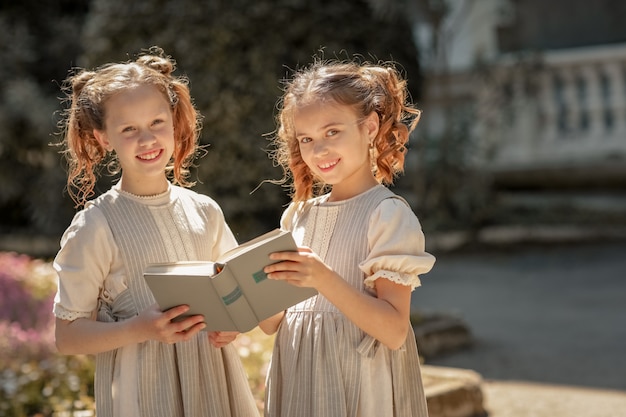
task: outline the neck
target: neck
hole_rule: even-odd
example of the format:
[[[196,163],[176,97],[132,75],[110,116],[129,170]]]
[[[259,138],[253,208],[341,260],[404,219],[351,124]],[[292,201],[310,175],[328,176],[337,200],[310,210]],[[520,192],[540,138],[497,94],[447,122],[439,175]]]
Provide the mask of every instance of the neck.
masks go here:
[[[333,186],[328,199],[329,202],[346,200],[361,194],[367,191],[375,186],[379,184],[374,177],[372,180],[365,183],[359,184],[359,186],[352,186],[344,187],[337,185]]]
[[[140,183],[136,183],[132,181],[127,180],[126,181],[122,175],[122,179],[120,181],[120,188],[126,192],[137,196],[146,197],[158,195],[166,192],[169,186],[169,182],[164,178],[151,182],[147,181],[143,181]]]

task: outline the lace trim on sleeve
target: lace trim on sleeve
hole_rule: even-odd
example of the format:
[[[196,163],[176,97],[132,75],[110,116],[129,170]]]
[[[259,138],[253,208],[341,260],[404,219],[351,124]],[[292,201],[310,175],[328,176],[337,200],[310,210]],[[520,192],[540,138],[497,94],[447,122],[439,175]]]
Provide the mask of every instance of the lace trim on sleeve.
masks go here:
[[[69,321],[73,321],[79,318],[91,318],[92,314],[91,312],[77,312],[68,310],[63,307],[59,304],[54,304],[54,315],[60,319]]]
[[[385,270],[379,270],[372,275],[366,278],[364,282],[365,286],[369,288],[374,288],[374,283],[377,279],[382,278],[387,279],[395,283],[403,285],[411,286],[411,290],[413,290],[417,287],[421,286],[421,282],[418,276],[413,274],[402,273],[393,271]]]

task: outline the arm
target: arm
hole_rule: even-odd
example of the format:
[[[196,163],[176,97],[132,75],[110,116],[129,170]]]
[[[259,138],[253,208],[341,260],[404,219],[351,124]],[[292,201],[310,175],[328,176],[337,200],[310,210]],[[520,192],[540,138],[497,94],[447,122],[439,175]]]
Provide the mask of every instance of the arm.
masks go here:
[[[53,262],[59,278],[54,310],[56,317],[55,337],[57,349],[63,354],[93,354],[148,340],[157,340],[168,343],[189,339],[203,327],[201,316],[187,318],[180,323],[170,323],[171,319],[185,313],[189,307],[180,306],[163,313],[155,305],[127,320],[116,322],[103,322],[95,321],[94,316],[101,292],[105,292],[111,297],[115,297],[126,289],[124,278],[124,270],[120,255],[105,217],[96,206],[90,206],[77,214],[63,236],[61,242],[61,249]]]
[[[409,324],[411,287],[397,284],[385,279],[376,280],[377,298],[359,291],[347,283],[344,279],[323,263],[319,257],[307,248],[299,248],[299,252],[283,252],[271,254],[271,259],[280,261],[266,267],[265,271],[270,279],[282,279],[294,285],[315,288],[332,303],[350,320],[367,333],[392,349],[396,349],[402,346],[406,338]]]
[[[268,335],[275,334],[278,329],[281,321],[284,316],[284,311],[279,313],[260,322],[259,326],[264,333]]]
[[[57,350],[63,354],[95,354],[115,349],[127,345],[139,343],[149,340],[155,340],[165,343],[174,343],[189,340],[206,326],[203,322],[203,317],[198,315],[189,317],[179,322],[171,322],[172,319],[188,311],[188,306],[178,306],[162,313],[155,304],[133,318],[118,322],[101,322],[86,318],[81,318],[71,321],[57,318],[55,333]]]
[[[365,284],[373,288],[375,296],[358,291],[336,273],[308,248],[301,248],[299,253],[290,255],[289,253],[276,254],[274,259],[284,261],[270,266],[265,270],[276,272],[270,278],[286,280],[294,285],[314,287],[340,310],[349,319],[364,331],[393,350],[399,348],[405,342],[410,322],[410,299],[413,288],[419,285],[418,275],[430,271],[434,262],[434,257],[425,252],[424,236],[418,220],[408,205],[401,199],[392,198],[382,201],[370,218],[368,229],[368,244],[371,249],[367,258],[359,266],[367,278]]]

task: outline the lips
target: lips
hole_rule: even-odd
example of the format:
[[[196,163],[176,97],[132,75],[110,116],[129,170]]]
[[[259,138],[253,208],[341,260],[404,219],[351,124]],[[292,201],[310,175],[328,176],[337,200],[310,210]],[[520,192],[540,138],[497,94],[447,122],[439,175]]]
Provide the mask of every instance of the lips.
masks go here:
[[[163,150],[159,149],[150,152],[144,153],[140,155],[137,155],[137,158],[144,161],[150,161],[155,159],[159,157]]]
[[[318,163],[318,168],[322,171],[326,171],[330,170],[339,163],[339,159],[337,159],[332,161],[331,161],[319,164]]]

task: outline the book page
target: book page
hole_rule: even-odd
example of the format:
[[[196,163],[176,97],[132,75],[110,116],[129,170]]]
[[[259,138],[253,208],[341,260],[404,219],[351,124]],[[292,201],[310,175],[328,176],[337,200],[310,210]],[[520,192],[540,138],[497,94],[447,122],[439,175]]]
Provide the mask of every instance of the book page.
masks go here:
[[[182,262],[177,262],[153,264],[148,265],[144,271],[144,274],[173,275],[212,276],[219,272],[218,269],[221,265],[208,261],[180,261]]]

